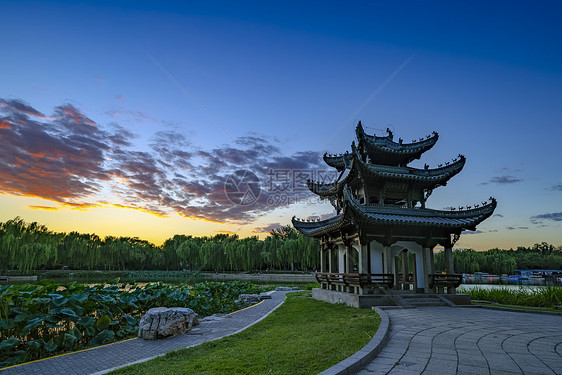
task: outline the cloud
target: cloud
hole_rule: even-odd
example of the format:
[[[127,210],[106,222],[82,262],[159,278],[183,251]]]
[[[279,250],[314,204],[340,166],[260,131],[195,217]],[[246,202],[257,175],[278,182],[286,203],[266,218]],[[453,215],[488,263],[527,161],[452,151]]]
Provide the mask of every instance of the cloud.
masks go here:
[[[466,235],[479,234],[484,233],[484,232],[480,230],[472,231],[468,231],[466,230],[461,233],[461,234]]]
[[[492,216],[497,217],[503,218],[504,216],[504,215],[497,213],[499,214],[495,214]]]
[[[94,122],[71,105],[56,106],[53,116],[48,119],[30,106],[18,104],[0,106],[0,123],[9,125],[0,128],[0,191],[15,194],[39,197],[63,203],[82,199],[100,191],[102,182],[111,179],[104,166],[106,153],[111,149],[112,145],[107,133],[99,129]],[[38,120],[29,116],[40,117]]]
[[[552,186],[548,188],[548,190],[561,191],[562,191],[562,183],[558,184]]]
[[[30,206],[26,206],[31,209],[35,209],[51,211],[57,211],[61,208],[57,207],[46,206],[34,205],[28,205]]]
[[[514,176],[510,175],[503,175],[501,176],[495,176],[491,178],[488,182],[482,183],[481,184],[481,185],[485,185],[489,183],[500,184],[511,184],[523,181],[523,180]]]
[[[213,232],[219,233],[231,235],[235,235],[236,233],[236,232],[225,230],[216,230]]]
[[[163,216],[174,212],[182,216],[216,222],[247,224],[280,206],[284,206],[313,197],[305,183],[307,178],[316,179],[317,174],[326,167],[319,153],[310,151],[285,154],[274,139],[254,135],[238,138],[233,143],[203,150],[191,144],[184,134],[174,131],[158,131],[149,140],[149,148],[141,151],[134,149],[135,134],[118,124],[100,125],[71,104],[56,106],[50,118],[20,100],[0,100],[0,192],[42,198],[72,209],[87,209],[92,207],[109,206],[131,209]],[[244,205],[231,201],[225,191],[227,179],[238,170],[247,170],[257,177],[259,189],[254,202]]]
[[[0,99],[0,111],[7,112],[16,113],[20,113],[35,116],[41,118],[45,118],[45,115],[35,109],[22,101],[18,100],[12,100]]]
[[[280,229],[284,226],[282,224],[278,223],[273,223],[262,227],[258,227],[254,228],[253,233],[269,233],[273,231],[274,230]]]
[[[545,221],[553,221],[558,222],[562,221],[562,212],[559,212],[555,213],[548,213],[537,215],[531,216],[530,220],[532,224],[542,224],[544,220]]]
[[[515,230],[520,229],[522,230],[529,229],[529,228],[525,226],[515,227],[511,226],[507,226],[506,229],[509,230]]]

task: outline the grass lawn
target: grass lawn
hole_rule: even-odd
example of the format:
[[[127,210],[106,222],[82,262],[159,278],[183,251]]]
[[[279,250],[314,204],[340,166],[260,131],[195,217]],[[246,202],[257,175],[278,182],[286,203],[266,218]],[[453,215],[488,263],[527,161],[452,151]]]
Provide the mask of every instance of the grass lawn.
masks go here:
[[[534,307],[518,305],[513,305],[501,304],[489,302],[472,302],[472,304],[478,305],[491,306],[498,307],[511,308],[527,310],[534,311],[548,311],[562,313],[562,310],[559,309],[549,308]]]
[[[339,304],[331,304],[311,299],[311,292],[288,293],[286,302],[271,314],[267,318],[238,334],[192,348],[179,350],[153,360],[114,371],[112,374],[291,374],[316,374],[328,368],[353,354],[370,341],[379,326],[380,318],[373,310],[361,310]]]
[[[483,300],[505,305],[518,306],[538,307],[542,308],[553,309],[562,304],[562,287],[554,287],[550,286],[533,289],[526,288],[522,286],[516,289],[502,288],[502,287],[490,289],[486,288],[473,288],[466,291],[461,288],[457,292],[465,292],[469,294],[472,300]]]

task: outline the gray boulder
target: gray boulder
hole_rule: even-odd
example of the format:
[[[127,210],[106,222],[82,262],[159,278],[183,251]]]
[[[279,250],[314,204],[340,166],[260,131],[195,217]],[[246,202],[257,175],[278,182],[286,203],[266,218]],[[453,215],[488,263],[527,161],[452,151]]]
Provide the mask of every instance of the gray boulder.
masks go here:
[[[236,303],[246,306],[260,302],[260,299],[258,294],[241,294],[236,301]]]
[[[138,337],[141,338],[151,340],[169,337],[175,335],[189,332],[195,325],[199,324],[198,316],[192,309],[180,307],[168,308],[164,307],[150,308],[145,315],[140,319]]]
[[[259,299],[261,300],[268,299],[272,299],[271,295],[266,292],[262,293],[259,294]]]

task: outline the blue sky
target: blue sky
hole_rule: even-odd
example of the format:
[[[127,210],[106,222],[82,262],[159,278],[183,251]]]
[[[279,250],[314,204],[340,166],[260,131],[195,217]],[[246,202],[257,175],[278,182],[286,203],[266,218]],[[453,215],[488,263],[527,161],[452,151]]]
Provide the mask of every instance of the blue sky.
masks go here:
[[[253,236],[293,217],[329,215],[332,206],[312,203],[306,193],[293,194],[301,203],[284,206],[268,203],[265,194],[255,207],[231,207],[224,198],[223,181],[235,169],[252,169],[264,180],[264,169],[322,169],[317,153],[347,151],[354,136],[354,124],[361,119],[367,131],[381,135],[387,126],[407,141],[439,131],[439,143],[412,166],[437,165],[464,153],[468,161],[462,173],[434,192],[427,206],[439,209],[482,202],[492,195],[498,199],[497,215],[480,225],[477,233],[464,235],[457,245],[479,249],[528,245],[542,241],[561,244],[562,202],[562,171],[560,152],[562,109],[562,55],[561,6],[556,2],[345,2],[147,2],[50,2],[7,1],[3,3],[0,114],[9,124],[0,129],[0,143],[6,151],[0,161],[1,221],[19,215],[29,221],[38,220],[55,230],[138,236],[158,243],[176,233],[211,234],[223,231]]]

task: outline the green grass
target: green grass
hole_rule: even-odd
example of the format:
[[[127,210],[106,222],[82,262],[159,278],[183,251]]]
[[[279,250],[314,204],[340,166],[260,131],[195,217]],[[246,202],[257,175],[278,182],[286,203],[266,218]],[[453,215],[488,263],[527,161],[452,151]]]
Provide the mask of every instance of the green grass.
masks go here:
[[[510,308],[527,310],[532,311],[546,311],[562,313],[562,310],[551,308],[532,307],[528,306],[514,305],[509,305],[496,303],[486,302],[474,302],[471,304],[489,306],[499,307]]]
[[[217,341],[205,343],[193,348],[179,350],[153,360],[114,371],[112,374],[152,374],[157,373],[174,374],[316,374],[330,367],[353,354],[367,344],[375,333],[380,323],[380,317],[372,310],[360,310],[340,304],[331,304],[312,299],[309,292],[288,293],[286,302],[265,319],[240,333]]]
[[[468,290],[458,290],[461,292],[470,294],[472,300],[483,300],[508,305],[514,305],[534,307],[554,308],[562,304],[562,287],[554,287],[550,286],[548,287],[532,289],[521,287],[517,289],[501,288],[486,289],[482,288],[476,288]]]

